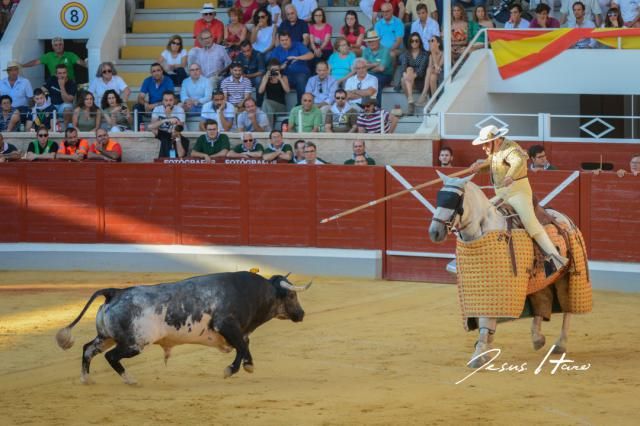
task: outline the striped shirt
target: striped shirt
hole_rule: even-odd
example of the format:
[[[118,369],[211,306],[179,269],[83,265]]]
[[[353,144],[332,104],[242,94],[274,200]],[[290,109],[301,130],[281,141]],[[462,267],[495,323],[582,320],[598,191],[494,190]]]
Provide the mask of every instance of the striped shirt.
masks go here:
[[[221,89],[225,94],[229,103],[236,105],[240,104],[243,101],[247,94],[251,94],[253,90],[252,84],[249,78],[242,76],[236,81],[233,76],[229,76],[222,81],[221,85]]]
[[[357,120],[357,126],[365,129],[366,133],[380,133],[381,123],[381,113],[384,118],[384,133],[388,133],[390,129],[390,125],[389,114],[387,111],[376,108],[373,113],[359,113]]]

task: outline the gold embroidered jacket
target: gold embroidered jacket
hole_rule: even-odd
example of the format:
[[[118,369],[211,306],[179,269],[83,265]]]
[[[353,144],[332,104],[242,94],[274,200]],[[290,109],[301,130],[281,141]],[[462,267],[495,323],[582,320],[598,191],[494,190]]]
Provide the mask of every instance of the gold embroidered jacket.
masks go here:
[[[523,178],[527,176],[527,165],[528,155],[515,141],[505,138],[499,147],[498,151],[489,156],[491,180],[495,187],[499,188],[503,186],[504,179],[509,175],[514,181]]]

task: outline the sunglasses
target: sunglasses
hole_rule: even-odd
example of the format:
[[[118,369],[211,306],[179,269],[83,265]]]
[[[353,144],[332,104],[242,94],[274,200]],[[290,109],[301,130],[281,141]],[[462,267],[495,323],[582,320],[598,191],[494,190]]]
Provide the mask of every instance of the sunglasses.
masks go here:
[[[244,142],[252,142],[255,140],[253,139],[243,139]]]
[[[606,15],[611,16],[618,16],[618,13],[616,12],[610,12]]]
[[[208,16],[212,16],[215,14],[213,13],[204,13],[201,15]]]
[[[102,74],[112,73],[113,71],[110,69],[103,69],[102,72]]]
[[[419,43],[420,40],[416,39],[411,39],[410,42],[413,43]]]
[[[335,99],[338,100],[346,100],[346,97],[342,96],[336,96]]]
[[[362,84],[360,81],[357,85],[357,89],[355,90],[361,90]]]
[[[50,135],[46,134],[39,134],[36,136],[41,137],[47,137]]]
[[[182,43],[178,41],[172,41],[171,44],[174,45],[181,45]]]
[[[267,18],[267,15],[258,15],[259,20],[260,19]]]

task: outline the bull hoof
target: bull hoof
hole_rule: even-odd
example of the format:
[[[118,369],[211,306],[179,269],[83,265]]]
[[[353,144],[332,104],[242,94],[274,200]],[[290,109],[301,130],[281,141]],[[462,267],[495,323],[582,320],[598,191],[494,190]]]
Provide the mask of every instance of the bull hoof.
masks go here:
[[[230,366],[225,368],[223,374],[223,378],[226,379],[230,377],[234,374]]]
[[[540,336],[539,338],[535,339],[532,340],[533,347],[536,351],[544,347],[546,343],[546,339],[545,336]]]
[[[249,373],[253,373],[254,372],[254,368],[253,364],[244,363],[243,366],[244,370]]]
[[[82,374],[80,380],[81,383],[85,385],[90,385],[95,384],[95,381],[87,374]]]
[[[121,376],[125,384],[130,385],[137,385],[138,383],[134,378],[125,373]]]
[[[566,347],[564,346],[559,345],[555,345],[555,346],[552,351],[553,354],[562,354],[567,352]]]

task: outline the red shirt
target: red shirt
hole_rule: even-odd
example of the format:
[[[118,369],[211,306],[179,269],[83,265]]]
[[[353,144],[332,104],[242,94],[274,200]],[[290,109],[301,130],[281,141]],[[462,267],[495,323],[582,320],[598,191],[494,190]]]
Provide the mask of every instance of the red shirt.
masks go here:
[[[252,21],[252,18],[255,11],[259,8],[259,4],[254,0],[250,5],[245,8],[244,9],[240,3],[240,0],[235,1],[235,7],[239,8],[244,11],[241,20],[241,22],[245,24]]]
[[[202,47],[199,42],[198,37],[203,30],[208,29],[211,33],[215,43],[221,44],[224,34],[224,24],[220,21],[214,18],[209,24],[202,18],[195,21],[194,24],[193,35],[195,39],[195,47]]]
[[[404,6],[404,2],[401,1],[403,0],[375,0],[373,7],[373,11],[375,12],[379,12],[381,8],[381,6],[385,3],[391,3],[393,7],[393,14],[398,17],[399,9],[399,3],[402,2]]]
[[[106,145],[105,150],[111,152],[116,152],[120,155],[118,161],[120,160],[122,155],[122,151],[121,147],[119,143],[109,139]],[[97,149],[97,142],[94,142],[87,151],[89,152],[100,155],[101,154]]]

